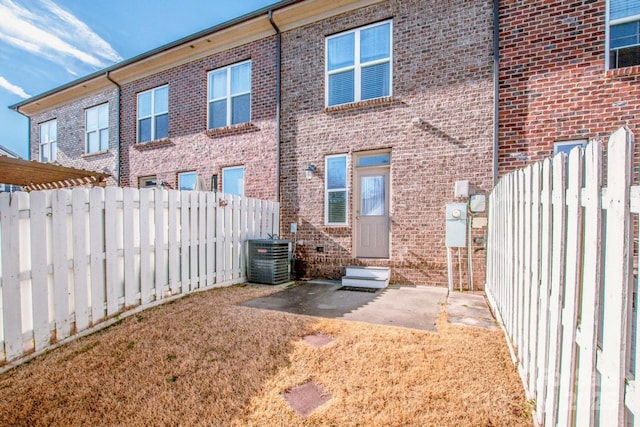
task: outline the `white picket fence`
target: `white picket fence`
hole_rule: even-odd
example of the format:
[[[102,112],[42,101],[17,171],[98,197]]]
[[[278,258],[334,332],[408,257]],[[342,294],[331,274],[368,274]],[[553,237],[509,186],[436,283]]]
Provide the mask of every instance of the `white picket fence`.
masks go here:
[[[568,158],[563,154],[502,177],[489,198],[489,225],[486,292],[491,305],[500,318],[517,356],[519,372],[529,398],[535,400],[536,422],[544,426],[590,425],[613,426],[640,425],[640,370],[638,352],[638,287],[634,267],[637,263],[638,214],[640,210],[640,186],[634,184],[634,137],[628,129],[619,129],[609,138],[605,168],[602,145],[593,141],[584,149],[573,149]]]
[[[278,232],[279,203],[210,192],[182,192],[173,190],[97,187],[86,189],[8,193],[0,193],[0,365],[30,353],[43,351],[56,343],[135,307],[147,306],[173,296],[215,286],[224,286],[245,281],[245,239],[266,238]]]

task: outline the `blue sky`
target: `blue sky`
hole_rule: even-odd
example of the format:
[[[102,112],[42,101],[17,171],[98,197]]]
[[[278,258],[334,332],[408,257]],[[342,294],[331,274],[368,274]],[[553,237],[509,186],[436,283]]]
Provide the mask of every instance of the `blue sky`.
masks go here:
[[[184,0],[178,1],[152,0],[0,0],[0,144],[22,156],[27,157],[28,124],[25,117],[6,107],[108,66],[212,26],[277,2],[273,0]]]

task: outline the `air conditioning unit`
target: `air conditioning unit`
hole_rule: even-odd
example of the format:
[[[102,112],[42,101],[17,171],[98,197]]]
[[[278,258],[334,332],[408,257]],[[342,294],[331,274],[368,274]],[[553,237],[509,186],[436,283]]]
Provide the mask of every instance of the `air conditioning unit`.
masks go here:
[[[290,242],[287,240],[278,240],[260,239],[260,240],[247,240],[248,252],[247,277],[249,282],[256,283],[274,285],[280,284],[290,280],[289,252]]]

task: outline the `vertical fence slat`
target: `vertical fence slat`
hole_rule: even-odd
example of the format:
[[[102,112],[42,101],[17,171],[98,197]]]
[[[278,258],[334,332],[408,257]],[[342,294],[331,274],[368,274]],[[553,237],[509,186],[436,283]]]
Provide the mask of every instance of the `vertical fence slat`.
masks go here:
[[[539,307],[540,289],[539,283],[540,273],[540,179],[541,165],[538,163],[532,166],[531,190],[532,194],[531,201],[531,243],[530,241],[531,252],[530,269],[531,279],[530,283],[531,289],[530,299],[531,305],[530,309],[529,338],[530,345],[528,389],[528,396],[531,398],[536,395],[538,358],[538,338],[539,334],[538,329],[539,326],[538,321],[540,315]]]
[[[136,278],[135,271],[135,265],[136,259],[134,241],[134,196],[138,190],[131,188],[123,188],[123,244],[124,266],[125,298],[125,307],[131,307],[137,304],[137,296],[139,283]]]
[[[541,253],[540,280],[539,297],[540,295],[540,306],[539,311],[540,315],[538,333],[538,368],[536,406],[536,413],[537,421],[541,424],[544,418],[545,408],[546,387],[548,368],[548,335],[550,276],[551,240],[551,184],[552,180],[551,161],[547,159],[543,162],[542,169],[541,198],[541,218],[542,222],[540,238]]]
[[[603,202],[603,207],[606,211],[605,261],[603,297],[602,301],[604,305],[602,347],[601,356],[598,360],[598,369],[601,373],[600,414],[601,424],[622,425],[624,418],[624,394],[627,323],[628,304],[627,299],[631,284],[630,279],[632,249],[629,250],[632,239],[630,223],[629,190],[631,183],[633,160],[633,140],[628,129],[619,129],[610,137],[607,152],[607,190]]]
[[[531,201],[532,195],[531,190],[532,168],[530,165],[523,171],[524,179],[522,190],[523,204],[523,222],[524,226],[523,243],[523,254],[524,258],[523,265],[523,319],[521,335],[521,356],[520,361],[522,370],[521,375],[525,386],[528,386],[529,376],[530,343],[528,331],[530,330],[531,308],[531,223]]]
[[[33,320],[35,350],[39,351],[43,349],[49,344],[51,336],[50,325],[49,298],[50,294],[47,254],[49,244],[47,230],[47,205],[50,200],[48,192],[37,191],[30,194],[31,201],[30,205],[31,235],[31,268]]]
[[[516,324],[514,332],[514,340],[520,356],[519,364],[518,368],[522,377],[526,376],[525,375],[523,363],[526,359],[524,355],[524,330],[523,326],[524,322],[524,311],[525,295],[524,279],[525,271],[524,248],[524,235],[525,231],[524,218],[525,197],[524,184],[524,170],[519,170],[517,174],[517,184],[516,191],[517,199],[516,212],[517,216],[516,227],[516,252],[518,260],[516,265],[517,269],[516,274],[517,279],[516,284],[516,305],[517,309]]]
[[[233,239],[231,252],[232,254],[232,279],[237,279],[240,275],[240,237],[241,223],[240,225],[241,203],[240,205],[241,200],[239,196],[232,196],[233,206],[233,210],[232,233]]]
[[[546,382],[545,425],[556,425],[557,415],[560,357],[561,343],[561,318],[564,281],[565,228],[566,212],[566,158],[564,154],[555,155],[553,160],[552,215],[552,242],[551,265],[551,287],[549,303],[549,332],[548,365]]]
[[[203,192],[197,192],[199,205],[198,212],[198,254],[199,276],[199,287],[203,288],[207,286],[206,255],[206,214],[207,210],[206,205],[206,194]]]
[[[576,417],[575,424],[579,426],[593,425],[595,420],[596,381],[595,375],[596,345],[598,325],[598,318],[601,282],[602,220],[602,200],[600,196],[603,179],[603,158],[602,145],[598,143],[592,143],[587,146],[585,153],[585,185],[582,199],[584,207],[584,249],[581,291],[578,296],[579,302],[579,323],[576,334],[576,342],[578,346],[578,358],[575,413]]]
[[[105,291],[104,237],[104,188],[96,187],[90,190],[90,232],[91,238],[90,242],[91,260],[91,289],[92,323],[97,323],[104,318],[106,312],[104,304],[106,296]]]
[[[19,263],[7,254],[17,254],[19,249],[19,242],[18,225],[19,217],[18,204],[11,193],[0,193],[0,221],[2,252],[2,291],[2,300],[5,353],[5,359],[10,360],[22,354],[22,321],[19,273]]]
[[[224,276],[223,281],[226,282],[232,279],[232,261],[233,237],[232,232],[233,214],[232,210],[233,202],[233,196],[226,194],[224,196],[226,204],[224,208],[224,229],[225,227],[224,236]]]
[[[247,209],[248,199],[245,197],[241,197],[240,202],[240,224],[239,247],[240,275],[240,277],[246,277],[245,254],[245,243],[248,232],[247,217],[248,213]]]
[[[568,187],[566,195],[566,215],[568,219],[566,223],[566,254],[564,292],[564,304],[562,312],[562,343],[558,398],[558,425],[570,425],[573,417],[573,406],[576,355],[575,334],[577,323],[577,306],[578,284],[582,264],[581,260],[582,212],[580,198],[583,179],[583,156],[580,148],[575,148],[570,154],[567,178],[568,182]]]
[[[190,264],[189,261],[189,234],[190,230],[189,221],[189,193],[184,191],[180,191],[180,223],[181,237],[180,241],[181,261],[180,265],[181,273],[181,292],[184,293],[191,291],[191,285],[189,279]]]
[[[53,193],[52,198],[52,210],[53,240],[56,249],[53,252],[54,303],[56,330],[56,337],[58,341],[69,336],[71,332],[71,328],[69,304],[69,266],[67,218],[68,192],[65,190],[58,190]]]
[[[118,303],[117,282],[118,278],[116,265],[117,259],[117,237],[116,216],[118,211],[116,206],[117,192],[115,187],[107,187],[105,190],[105,241],[106,283],[107,317],[115,314],[118,310]]]
[[[189,237],[189,250],[190,272],[190,285],[191,289],[197,289],[199,285],[198,256],[198,199],[197,192],[189,192],[190,213],[189,224],[190,222]]]
[[[179,228],[178,225],[178,198],[179,192],[175,190],[168,190],[168,237],[169,277],[169,281],[171,293],[174,294],[178,293],[178,284],[180,280],[180,251],[178,243]]]
[[[141,304],[143,305],[151,302],[152,277],[150,232],[151,228],[150,201],[153,195],[153,190],[144,188],[140,190],[139,213],[140,253],[140,282]]]
[[[86,329],[89,324],[89,307],[87,273],[88,275],[87,263],[88,249],[86,244],[87,240],[87,216],[88,190],[81,188],[77,188],[72,191],[73,241],[73,253],[75,309],[75,325],[77,330],[81,330]],[[32,231],[33,229],[33,217],[32,219]]]
[[[166,198],[166,191],[157,187],[154,191],[154,219],[155,231],[153,234],[154,238],[155,258],[155,299],[158,300],[162,298],[165,285],[167,284],[167,269],[165,251],[165,232],[166,228],[164,216],[164,202]]]
[[[209,286],[213,285],[215,278],[215,226],[216,222],[215,215],[215,206],[216,200],[215,193],[209,192],[206,195],[206,271],[206,285]]]
[[[215,259],[216,267],[215,266],[216,274],[216,285],[220,285],[223,280],[224,258],[224,218],[225,214],[224,209],[220,204],[225,202],[219,193],[216,197],[215,205],[216,219],[216,236],[215,245],[216,261]]]

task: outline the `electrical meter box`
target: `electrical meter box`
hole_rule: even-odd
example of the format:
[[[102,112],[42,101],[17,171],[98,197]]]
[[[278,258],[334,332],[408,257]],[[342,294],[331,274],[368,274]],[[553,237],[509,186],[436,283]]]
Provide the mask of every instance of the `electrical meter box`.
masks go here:
[[[446,205],[446,247],[466,247],[467,225],[467,204],[463,203],[452,203]]]

